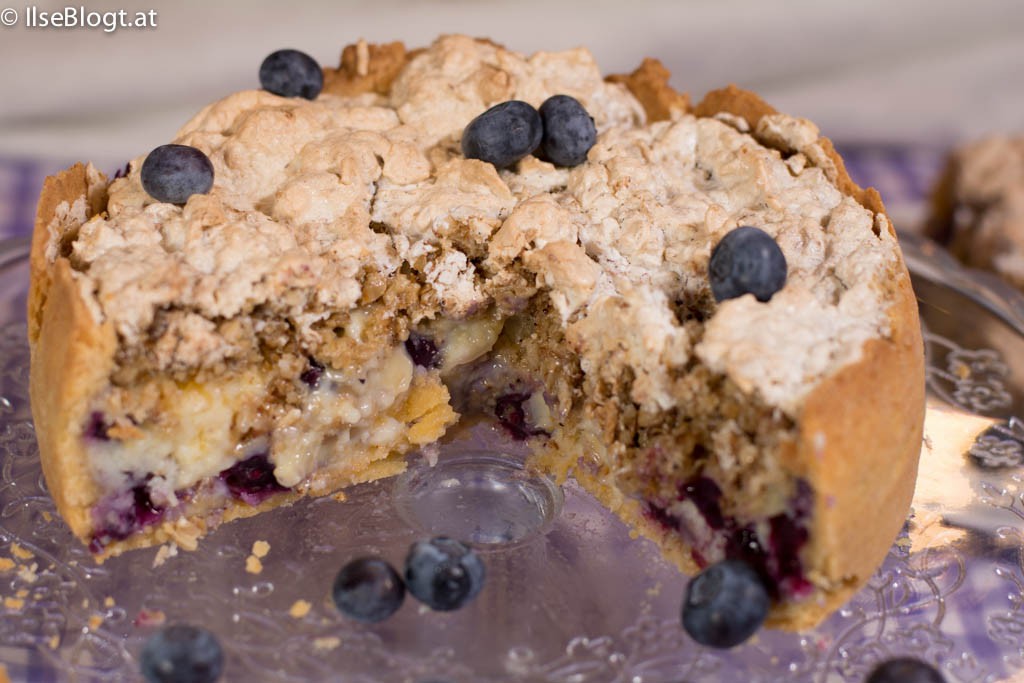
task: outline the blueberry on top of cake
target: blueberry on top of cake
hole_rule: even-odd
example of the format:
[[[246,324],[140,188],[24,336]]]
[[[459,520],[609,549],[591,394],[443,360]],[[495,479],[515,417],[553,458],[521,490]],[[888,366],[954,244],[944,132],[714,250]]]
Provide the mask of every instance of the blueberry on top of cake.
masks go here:
[[[879,564],[907,513],[916,471],[923,417],[923,360],[916,306],[894,232],[876,192],[854,186],[830,144],[811,122],[777,113],[752,94],[731,87],[710,93],[698,106],[667,86],[667,71],[651,59],[630,75],[605,78],[585,49],[525,56],[486,41],[447,35],[422,51],[361,43],[345,49],[339,69],[325,69],[320,94],[242,90],[210,105],[185,124],[172,142],[199,151],[213,167],[213,183],[177,202],[147,191],[144,154],[112,183],[90,167],[76,166],[47,182],[34,239],[30,326],[33,408],[48,485],[71,529],[101,557],[170,540],[189,549],[211,526],[295,500],[400,472],[406,454],[435,441],[464,414],[487,413],[532,448],[532,467],[579,482],[689,572],[727,558],[752,566],[772,599],[771,623],[794,627],[813,623],[845,600]]]

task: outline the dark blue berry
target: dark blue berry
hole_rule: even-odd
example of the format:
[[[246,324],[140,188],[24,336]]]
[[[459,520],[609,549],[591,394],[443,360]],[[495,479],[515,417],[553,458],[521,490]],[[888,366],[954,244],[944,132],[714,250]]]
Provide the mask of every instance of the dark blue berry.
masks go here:
[[[866,683],[945,683],[945,680],[935,668],[919,660],[908,657],[903,657],[887,661],[876,667],[866,680]]]
[[[569,167],[578,165],[586,161],[587,154],[596,141],[597,133],[593,118],[577,100],[567,95],[556,95],[544,101],[539,110],[543,125],[543,136],[540,150],[543,157],[555,165]]]
[[[477,554],[462,543],[446,537],[438,537],[431,540],[415,542],[410,548],[405,565],[405,577],[407,588],[412,595],[432,609],[439,611],[455,610],[465,605],[477,595],[483,586],[485,575],[484,565]]]
[[[719,302],[751,293],[761,302],[767,302],[786,282],[787,266],[785,257],[777,243],[770,235],[756,227],[744,226],[732,230],[722,238],[712,251],[708,269],[711,288],[715,299]]]
[[[345,565],[337,575],[333,585],[332,595],[337,608],[346,616],[356,620],[368,623],[376,623],[387,619],[401,607],[405,594],[405,586],[395,569],[388,563],[380,559],[367,557],[354,560]]]
[[[541,142],[543,133],[543,127],[540,115],[534,107],[523,101],[513,100],[496,105],[474,119],[464,130],[461,143],[463,153],[466,158],[482,160],[491,163],[498,168],[508,168],[537,149]]]
[[[141,180],[144,190],[157,201],[175,204],[184,204],[192,194],[205,194],[212,188],[214,179],[214,169],[210,160],[202,151],[190,146],[175,144],[168,144],[156,148],[150,152],[143,163],[141,170]]]
[[[692,579],[688,585],[682,611],[682,620],[684,628],[695,641],[704,645],[717,648],[730,648],[744,642],[758,630],[766,619],[769,608],[769,595],[759,575],[745,563],[733,560],[727,560],[710,566]]]
[[[238,498],[251,505],[258,505],[273,494],[289,490],[279,484],[274,475],[274,466],[269,460],[267,455],[260,453],[249,457],[221,472],[219,476],[234,497]]]
[[[144,646],[140,658],[141,670],[145,680],[151,683],[211,683],[219,678],[222,672],[224,658],[222,648],[213,634],[202,628],[188,625],[176,624],[164,628],[151,637]]]
[[[316,388],[325,370],[325,366],[311,357],[308,360],[308,366],[300,375],[300,380],[305,384],[311,388]]]
[[[441,364],[441,354],[436,344],[431,338],[412,332],[405,343],[405,347],[411,359],[416,365],[427,368],[438,368]]]
[[[262,87],[269,92],[285,97],[302,97],[313,101],[320,93],[323,86],[323,72],[318,63],[310,56],[300,51],[292,49],[282,49],[269,54],[260,65],[259,78]]]

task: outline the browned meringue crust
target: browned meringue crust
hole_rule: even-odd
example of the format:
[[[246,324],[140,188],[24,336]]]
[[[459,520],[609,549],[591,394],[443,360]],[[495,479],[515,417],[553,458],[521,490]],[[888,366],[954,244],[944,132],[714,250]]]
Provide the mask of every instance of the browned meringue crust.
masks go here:
[[[914,488],[922,435],[924,408],[924,363],[917,308],[906,267],[900,259],[884,283],[895,302],[888,311],[889,338],[868,340],[859,359],[824,379],[810,394],[794,424],[796,443],[783,454],[792,470],[809,480],[816,494],[811,539],[803,561],[820,580],[810,600],[774,606],[770,623],[793,630],[812,626],[840,606],[863,585],[884,558],[907,513]],[[46,255],[55,220],[62,235],[73,236],[78,226],[105,208],[107,179],[78,164],[46,180],[40,200],[33,239],[28,317],[31,354],[31,398],[44,473],[59,511],[77,536],[88,542],[91,526],[88,503],[96,498],[80,436],[89,400],[112,372],[117,336],[110,322],[97,325],[74,281],[68,253]],[[656,60],[647,60],[633,75],[609,77],[625,84],[643,105],[650,120],[663,120],[680,109],[702,117],[728,115],[745,120],[751,131],[774,110],[753,94],[732,86],[710,93],[695,107],[668,85],[668,72]],[[359,45],[346,47],[338,70],[325,69],[325,90],[336,93],[385,92],[411,55],[399,42],[380,46]],[[577,478],[617,514],[656,542],[684,571],[696,569],[685,542],[645,518],[638,504],[584,471],[575,471]],[[169,541],[191,549],[207,527],[202,517],[188,517],[157,525],[109,547],[105,555]],[[877,214],[885,211],[877,192],[854,185],[828,139],[818,141],[828,156],[826,175],[842,192]],[[223,514],[224,521],[294,501],[300,494],[286,494],[254,507],[237,502]],[[359,478],[365,481],[397,473],[402,464],[384,460]],[[779,141],[758,138],[766,147],[777,146]]]

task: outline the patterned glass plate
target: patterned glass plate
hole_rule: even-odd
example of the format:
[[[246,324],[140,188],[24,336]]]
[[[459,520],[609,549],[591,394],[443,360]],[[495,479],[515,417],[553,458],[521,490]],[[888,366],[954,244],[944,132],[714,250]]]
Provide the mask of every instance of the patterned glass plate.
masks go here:
[[[96,566],[59,519],[44,487],[28,404],[28,351],[25,337],[26,241],[0,243],[0,657],[13,681],[136,681],[140,646],[161,622],[182,621],[203,624],[218,634],[227,652],[226,680],[379,682],[698,683],[704,681],[859,683],[878,661],[908,653],[938,665],[950,683],[1024,681],[1024,420],[1024,300],[993,278],[965,271],[929,244],[907,236],[905,246],[926,329],[929,403],[922,463],[913,513],[885,562],[865,589],[815,631],[797,634],[766,631],[730,652],[695,647],[680,628],[679,611],[686,579],[571,482],[561,490],[522,473],[514,450],[481,425],[443,448],[441,466],[431,469],[414,461],[408,475],[349,491],[345,500],[326,497],[220,527],[193,553],[182,552],[159,563],[156,550],[137,551]],[[341,619],[330,602],[329,588],[339,566],[356,554],[376,553],[399,565],[411,540],[439,530],[476,541],[488,568],[486,588],[468,608],[452,613],[427,612],[410,599],[393,619],[369,628]],[[268,542],[270,551],[257,562],[251,553],[256,540]]]

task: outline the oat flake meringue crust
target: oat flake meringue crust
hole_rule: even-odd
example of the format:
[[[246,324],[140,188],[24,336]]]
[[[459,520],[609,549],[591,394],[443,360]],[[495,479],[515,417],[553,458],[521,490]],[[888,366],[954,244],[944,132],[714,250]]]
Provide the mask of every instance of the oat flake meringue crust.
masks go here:
[[[47,483],[70,529],[101,558],[167,541],[187,548],[221,522],[401,471],[405,454],[427,447],[470,410],[490,412],[533,446],[533,465],[557,477],[573,476],[687,571],[729,555],[747,558],[772,583],[772,624],[796,629],[814,624],[844,602],[880,564],[907,514],[916,474],[924,411],[923,353],[916,304],[892,225],[876,192],[853,185],[828,140],[808,121],[777,113],[753,94],[731,87],[711,93],[696,106],[667,86],[667,72],[652,59],[628,76],[603,77],[586,49],[523,56],[483,40],[446,35],[424,50],[407,51],[399,44],[349,46],[315,101],[283,98],[264,91],[240,91],[206,107],[180,130],[174,142],[200,148],[216,168],[214,188],[180,206],[156,202],[140,186],[141,155],[114,181],[80,164],[46,181],[33,241],[29,323],[33,411]],[[515,98],[537,105],[556,93],[575,96],[595,119],[599,137],[585,164],[567,170],[529,156],[509,171],[461,156],[462,128],[489,106]],[[776,238],[789,263],[787,285],[766,304],[747,296],[715,304],[705,275],[712,246],[739,225],[756,225]]]

